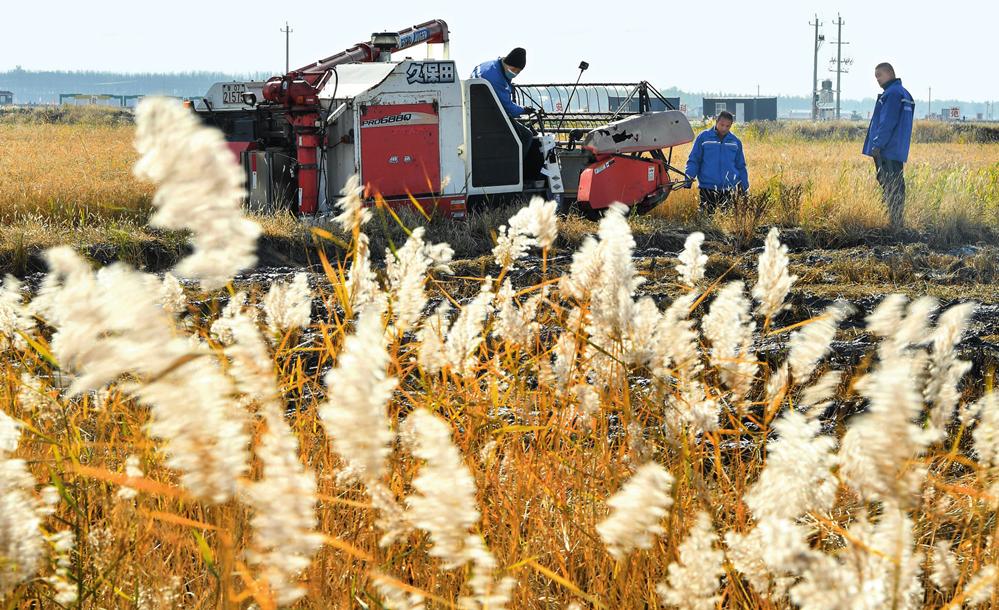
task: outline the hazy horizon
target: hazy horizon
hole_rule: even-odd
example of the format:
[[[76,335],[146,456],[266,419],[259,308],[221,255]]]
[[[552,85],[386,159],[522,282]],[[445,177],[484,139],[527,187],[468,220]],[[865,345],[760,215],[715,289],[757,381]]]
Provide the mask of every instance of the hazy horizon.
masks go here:
[[[515,45],[528,49],[528,64],[521,78],[524,82],[573,81],[580,59],[591,63],[583,81],[633,81],[642,79],[692,92],[734,92],[803,97],[810,92],[814,6],[785,2],[752,5],[723,0],[698,13],[656,5],[635,9],[633,19],[629,14],[601,15],[604,3],[582,0],[566,11],[564,5],[542,3],[518,10],[498,6],[485,18],[482,7],[451,0],[441,0],[436,8],[422,8],[395,0],[382,3],[375,16],[365,4],[333,6],[311,0],[295,3],[294,8],[281,9],[260,0],[197,5],[197,19],[174,3],[141,5],[115,0],[79,4],[55,0],[50,20],[37,20],[37,7],[17,3],[4,10],[9,23],[24,23],[0,37],[0,70],[85,70],[135,73],[208,72],[281,74],[284,70],[284,36],[279,30],[287,19],[291,26],[291,67],[301,66],[368,38],[372,31],[395,30],[436,17],[448,21],[452,34],[451,56],[466,74],[479,62],[505,53]],[[843,74],[843,99],[866,99],[878,93],[872,67],[881,61],[893,61],[903,82],[916,98],[925,99],[931,86],[934,99],[999,100],[999,81],[977,76],[986,71],[995,45],[987,29],[999,15],[999,4],[972,1],[950,11],[917,12],[900,3],[874,3],[846,0],[818,11],[826,41],[820,52],[819,80],[836,75],[827,71],[827,60],[835,54],[835,21],[837,9],[844,19],[844,55],[855,59],[849,74]]]

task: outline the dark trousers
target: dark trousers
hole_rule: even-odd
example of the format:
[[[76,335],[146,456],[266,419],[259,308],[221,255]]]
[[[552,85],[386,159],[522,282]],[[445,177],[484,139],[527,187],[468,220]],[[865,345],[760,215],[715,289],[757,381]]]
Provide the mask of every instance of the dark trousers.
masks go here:
[[[738,195],[738,191],[734,189],[727,190],[699,188],[700,203],[699,210],[704,213],[708,214],[712,214],[718,209],[725,211],[729,210],[733,207]]]
[[[900,161],[892,160],[879,157],[874,158],[877,175],[877,179],[882,189],[883,199],[887,209],[892,227],[899,228],[903,226],[904,218],[905,193],[906,191],[903,172],[904,164]]]
[[[542,177],[540,172],[544,165],[544,161],[541,151],[540,144],[535,138],[535,134],[531,129],[517,121],[513,121],[514,128],[521,142],[522,146],[524,166],[524,182],[536,180]]]

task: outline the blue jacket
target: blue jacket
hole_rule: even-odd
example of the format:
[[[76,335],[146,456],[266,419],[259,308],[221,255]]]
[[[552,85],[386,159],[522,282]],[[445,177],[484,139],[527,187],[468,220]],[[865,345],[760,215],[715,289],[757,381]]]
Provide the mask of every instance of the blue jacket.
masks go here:
[[[915,104],[911,94],[903,87],[900,79],[895,79],[886,84],[883,93],[879,94],[863,148],[863,154],[870,156],[873,148],[879,148],[883,158],[903,162],[907,162],[914,118]]]
[[[513,101],[512,96],[513,92],[511,82],[506,75],[502,63],[502,59],[499,58],[495,60],[486,61],[475,68],[472,72],[471,77],[484,79],[490,82],[499,100],[510,117],[515,118],[521,116],[524,112],[524,108]]]
[[[686,174],[691,178],[697,178],[700,188],[724,190],[730,190],[741,186],[748,191],[750,186],[742,142],[730,131],[722,141],[714,127],[699,134],[695,140],[687,161]]]

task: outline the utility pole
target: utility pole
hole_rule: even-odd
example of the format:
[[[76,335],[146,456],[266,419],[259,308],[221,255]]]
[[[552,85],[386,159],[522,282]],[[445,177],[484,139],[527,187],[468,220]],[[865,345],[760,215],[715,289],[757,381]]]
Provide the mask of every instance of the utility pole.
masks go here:
[[[816,13],[814,22],[808,24],[814,26],[814,48],[813,75],[811,88],[812,96],[811,104],[812,116],[813,121],[817,120],[818,116],[818,93],[817,88],[818,84],[817,77],[818,56],[820,45],[824,40],[824,35],[819,35],[819,27],[822,25]]]
[[[849,43],[842,40],[842,27],[845,23],[838,13],[837,20],[834,24],[837,25],[837,38],[836,42],[837,48],[837,55],[835,60],[830,61],[835,63],[835,69],[830,68],[831,71],[836,73],[836,107],[835,116],[837,120],[841,117],[841,77],[843,73],[849,73],[848,67],[852,62],[852,58],[842,58],[842,45]]]
[[[289,27],[287,20],[284,29],[278,30],[285,34],[286,42],[286,60],[285,75],[290,71],[289,60],[289,55],[290,45],[289,41],[290,37],[290,33],[294,31]]]
[[[929,87],[928,94],[928,102],[927,119],[928,117],[929,119],[932,114],[932,87]]]

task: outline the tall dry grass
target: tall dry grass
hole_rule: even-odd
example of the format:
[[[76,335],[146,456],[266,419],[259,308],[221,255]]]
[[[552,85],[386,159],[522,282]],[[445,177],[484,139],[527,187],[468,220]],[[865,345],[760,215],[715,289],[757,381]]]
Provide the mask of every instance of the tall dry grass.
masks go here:
[[[762,223],[833,233],[851,234],[886,226],[887,216],[871,159],[860,154],[860,141],[814,141],[792,138],[756,138],[750,136],[743,139],[753,193],[762,198],[766,209]],[[999,144],[914,143],[906,167],[906,225],[917,230],[958,236],[978,228],[999,229]],[[654,213],[679,222],[694,223],[697,210],[697,188],[675,192]],[[684,167],[688,150],[679,148],[674,151],[674,166]],[[720,218],[723,227],[726,219]]]
[[[990,373],[972,372],[955,351],[974,306],[961,304],[938,315],[935,301],[888,297],[864,322],[879,346],[854,371],[829,360],[830,343],[851,310],[840,303],[804,321],[784,319],[784,301],[795,283],[776,229],[769,234],[752,288],[707,272],[702,236],[692,236],[677,263],[679,297],[662,307],[636,293],[642,281],[631,258],[635,244],[626,218],[613,210],[575,253],[569,271],[559,278],[542,263],[541,282],[522,286],[515,271],[526,251],[554,257],[552,208],[539,202],[511,218],[484,277],[459,278],[476,296],[461,300],[442,288],[452,251],[414,231],[383,274],[370,266],[363,214],[351,213],[351,257],[324,263],[325,281],[308,287],[301,278],[260,293],[208,292],[117,266],[95,272],[65,248],[49,251],[53,271],[28,307],[16,282],[6,280],[0,306],[3,329],[0,442],[0,590],[5,607],[376,607],[563,608],[571,607],[936,608],[996,602],[999,410]],[[761,342],[787,339],[787,353],[761,361]],[[156,205],[179,207],[206,193],[176,192]],[[863,405],[868,413],[843,421],[835,406]],[[222,149],[176,149],[221,158]],[[359,201],[348,191],[342,204],[357,213]]]

